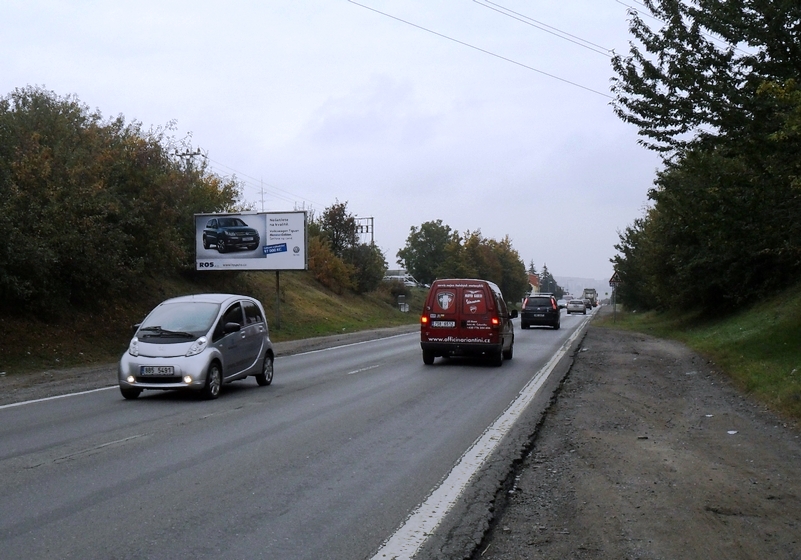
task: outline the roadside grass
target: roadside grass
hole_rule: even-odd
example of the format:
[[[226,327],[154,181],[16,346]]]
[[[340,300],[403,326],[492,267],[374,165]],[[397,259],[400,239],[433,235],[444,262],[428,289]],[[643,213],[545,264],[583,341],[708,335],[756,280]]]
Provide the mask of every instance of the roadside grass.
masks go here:
[[[616,315],[607,315],[592,323],[598,326],[625,329],[681,341],[711,361],[722,371],[730,377],[739,389],[755,398],[779,414],[796,420],[801,419],[801,293],[798,286],[725,318],[708,319],[695,313],[678,314],[649,312],[639,313],[618,310]]]
[[[241,273],[236,275],[217,273],[196,278],[154,278],[143,280],[143,288],[137,295],[108,302],[97,302],[91,308],[65,313],[61,316],[14,315],[0,309],[0,374],[12,375],[30,372],[116,362],[128,346],[135,327],[155,305],[170,297],[195,293],[214,292],[240,293],[257,297],[265,307],[272,341],[276,342],[408,324],[417,324],[426,294],[426,289],[411,288],[408,298],[409,312],[401,312],[387,285],[382,285],[374,292],[362,295],[350,293],[339,295],[327,289],[304,271],[280,272],[280,301],[276,296],[275,273]]]

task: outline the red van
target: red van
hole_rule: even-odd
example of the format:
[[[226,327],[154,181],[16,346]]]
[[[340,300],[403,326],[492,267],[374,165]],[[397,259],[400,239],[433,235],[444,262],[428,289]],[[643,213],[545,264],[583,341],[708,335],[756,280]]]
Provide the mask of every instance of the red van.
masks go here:
[[[434,281],[430,289],[421,318],[421,345],[424,363],[431,366],[437,356],[470,355],[483,355],[488,357],[495,366],[501,366],[503,359],[513,359],[514,327],[511,319],[518,317],[517,309],[509,311],[498,286],[490,281],[475,279],[443,279]]]

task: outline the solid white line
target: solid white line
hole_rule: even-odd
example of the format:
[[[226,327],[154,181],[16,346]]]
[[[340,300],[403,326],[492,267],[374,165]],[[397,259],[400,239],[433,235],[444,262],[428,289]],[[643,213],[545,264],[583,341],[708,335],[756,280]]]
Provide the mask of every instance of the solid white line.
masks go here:
[[[365,367],[355,370],[348,372],[347,375],[351,375],[375,369],[381,366],[381,364],[376,364],[369,366]]]
[[[383,337],[335,346],[313,350],[279,357],[283,359],[328,351],[359,345],[405,336],[418,335],[419,337],[419,332],[415,332],[405,333]]]
[[[8,408],[30,404],[58,399],[91,393],[115,388],[119,385],[113,385],[106,387],[78,392],[31,400],[8,404],[0,406],[0,410]]]
[[[539,391],[559,361],[566,353],[572,343],[584,329],[588,322],[584,321],[541,370],[528,382],[515,399],[499,417],[471,446],[462,456],[448,475],[420,506],[415,509],[401,526],[382,546],[371,560],[411,560],[428,537],[438,526],[456,502],[472,478],[495,449]]]

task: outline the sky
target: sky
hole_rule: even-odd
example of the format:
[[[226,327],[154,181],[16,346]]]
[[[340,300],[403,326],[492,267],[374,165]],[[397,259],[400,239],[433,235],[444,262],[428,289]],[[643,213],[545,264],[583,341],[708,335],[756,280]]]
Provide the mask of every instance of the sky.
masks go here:
[[[610,278],[618,234],[641,215],[661,160],[637,143],[637,128],[618,119],[612,108],[610,52],[628,53],[627,11],[637,0],[360,0],[174,1],[170,0],[3,0],[0,11],[0,97],[26,86],[38,86],[62,96],[71,95],[109,119],[120,115],[149,129],[167,128],[178,139],[188,138],[216,174],[243,182],[243,199],[259,211],[311,210],[318,216],[330,205],[344,202],[353,216],[373,219],[375,243],[382,249],[390,268],[397,268],[397,253],[406,243],[411,228],[436,220],[462,233],[480,231],[485,238],[499,240],[508,236],[526,266],[547,267],[555,277]]]

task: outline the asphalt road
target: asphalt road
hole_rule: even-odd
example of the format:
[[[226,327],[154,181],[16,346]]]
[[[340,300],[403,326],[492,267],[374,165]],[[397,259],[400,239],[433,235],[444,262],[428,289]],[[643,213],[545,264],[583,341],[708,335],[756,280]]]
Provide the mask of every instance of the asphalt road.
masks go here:
[[[563,315],[562,329],[516,330],[515,358],[498,369],[472,359],[437,360],[434,366],[423,366],[417,332],[277,358],[274,384],[262,389],[251,379],[226,386],[218,401],[204,401],[178,393],[146,393],[136,401],[124,401],[116,388],[0,408],[0,558],[224,558],[339,559],[370,558],[450,471],[454,465],[586,318]],[[461,555],[479,540],[488,522],[490,504],[568,365],[562,363],[527,410],[522,420],[474,479],[468,491],[421,550],[417,558]]]

